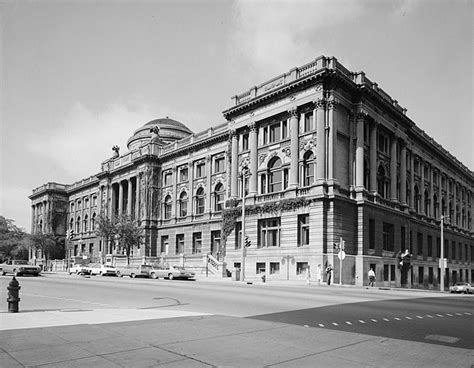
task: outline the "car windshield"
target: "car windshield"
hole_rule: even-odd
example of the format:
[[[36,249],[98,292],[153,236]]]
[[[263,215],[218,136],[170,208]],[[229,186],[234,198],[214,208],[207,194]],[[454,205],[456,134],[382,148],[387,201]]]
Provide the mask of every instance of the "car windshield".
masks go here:
[[[21,265],[26,265],[29,263],[26,261],[22,260],[21,260],[14,261],[14,264]]]
[[[173,266],[174,269],[179,270],[185,270],[185,268],[181,266]]]
[[[454,285],[459,286],[464,286],[468,284],[464,283],[457,283]]]

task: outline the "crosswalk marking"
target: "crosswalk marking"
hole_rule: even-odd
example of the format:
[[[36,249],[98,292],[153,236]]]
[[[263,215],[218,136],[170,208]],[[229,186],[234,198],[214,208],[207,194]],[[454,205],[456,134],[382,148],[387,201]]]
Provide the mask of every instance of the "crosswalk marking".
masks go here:
[[[409,320],[412,320],[412,318],[407,316],[405,318]]]
[[[434,317],[430,315],[426,315],[427,317],[432,318]]]
[[[324,328],[325,327],[324,324],[320,324],[317,326]]]
[[[397,317],[393,318],[398,321],[402,320],[401,319]]]
[[[384,318],[383,319],[383,320],[388,322],[389,320],[390,319]]]
[[[464,312],[464,314],[469,315],[470,315],[472,314],[468,312]]]
[[[416,316],[417,318],[422,319],[424,318],[421,316]]]
[[[448,316],[454,316],[452,314],[448,313],[445,314]]]
[[[353,324],[349,321],[346,321],[346,324],[351,325]]]
[[[360,323],[365,324],[365,321],[361,320],[359,320]]]
[[[371,319],[371,321],[375,322],[379,322],[375,319]]]
[[[461,316],[463,315],[460,313],[456,313],[456,315]]]
[[[333,322],[332,324],[335,326],[339,326],[337,323]]]
[[[444,317],[444,316],[440,314],[436,314],[436,316],[440,317]]]

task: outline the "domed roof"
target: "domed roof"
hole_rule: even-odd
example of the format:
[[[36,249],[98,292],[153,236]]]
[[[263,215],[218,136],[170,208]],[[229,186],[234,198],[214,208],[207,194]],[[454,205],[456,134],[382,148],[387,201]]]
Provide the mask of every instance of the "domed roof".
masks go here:
[[[149,142],[152,136],[150,129],[156,126],[159,128],[159,138],[166,144],[179,140],[193,134],[193,133],[187,126],[180,122],[169,118],[169,117],[153,119],[134,132],[133,136],[128,139],[127,148],[130,150],[136,149],[142,145]]]

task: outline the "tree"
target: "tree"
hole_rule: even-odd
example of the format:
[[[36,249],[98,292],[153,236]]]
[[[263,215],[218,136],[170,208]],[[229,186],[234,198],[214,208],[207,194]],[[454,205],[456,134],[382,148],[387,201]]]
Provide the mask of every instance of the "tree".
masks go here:
[[[45,259],[46,263],[47,263],[49,259],[56,258],[62,258],[64,255],[64,250],[61,249],[61,243],[55,235],[51,233],[46,233],[38,232],[38,233],[30,235],[29,239],[31,247],[38,250],[41,250],[42,254]]]
[[[28,252],[25,245],[26,234],[23,229],[19,228],[14,224],[14,220],[8,219],[0,215],[0,260],[12,259],[28,259]]]
[[[142,237],[142,229],[140,226],[138,221],[134,220],[129,216],[125,215],[122,215],[118,217],[115,227],[117,238],[118,238],[120,247],[124,250],[127,257],[127,264],[129,264],[129,260],[131,251],[135,245],[138,249],[141,243]]]
[[[111,240],[115,238],[116,232],[116,221],[113,221],[103,214],[100,214],[98,218],[96,232],[97,236],[102,237],[103,241],[103,248],[108,250],[108,245]]]

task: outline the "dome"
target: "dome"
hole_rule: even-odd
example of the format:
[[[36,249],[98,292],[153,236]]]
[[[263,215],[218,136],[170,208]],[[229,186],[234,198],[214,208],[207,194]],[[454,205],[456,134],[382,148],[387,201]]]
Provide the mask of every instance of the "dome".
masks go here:
[[[181,122],[166,117],[164,118],[154,119],[135,131],[132,137],[129,138],[127,142],[127,147],[130,151],[135,149],[146,143],[148,143],[152,137],[151,129],[156,126],[159,128],[159,137],[162,142],[166,144],[174,142],[193,134],[193,132]]]

